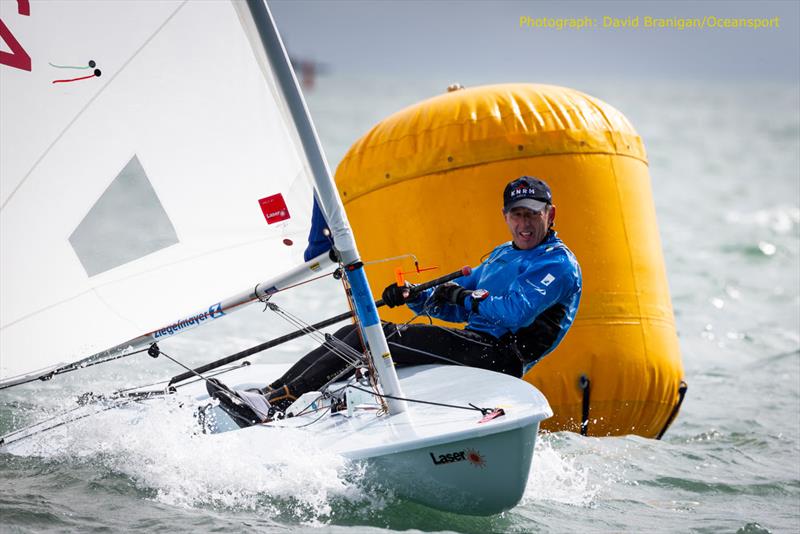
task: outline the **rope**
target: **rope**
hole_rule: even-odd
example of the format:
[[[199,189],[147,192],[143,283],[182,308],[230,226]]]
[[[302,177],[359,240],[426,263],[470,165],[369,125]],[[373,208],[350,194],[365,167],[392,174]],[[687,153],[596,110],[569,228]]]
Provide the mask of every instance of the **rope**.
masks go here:
[[[365,342],[359,316],[356,312],[356,308],[352,296],[351,286],[346,276],[341,279],[347,300],[355,321],[360,343],[366,356],[366,366],[368,370],[368,378],[370,386],[375,393],[379,392],[377,375],[368,344]],[[381,398],[381,412],[388,412],[388,407],[385,402]],[[326,386],[330,384],[330,380]],[[416,263],[416,257],[414,259]]]
[[[407,321],[398,325],[394,332],[390,333],[387,337],[388,344],[431,357],[432,358],[441,360],[453,365],[468,366],[467,364],[436,354],[416,348],[411,347],[388,341],[391,338],[396,335],[402,338],[401,326],[406,326],[418,318],[424,315],[420,313],[417,313]],[[424,317],[428,317],[430,324],[454,336],[465,340],[469,342],[488,347],[494,347],[489,343],[485,343],[460,334],[452,329],[433,324],[430,314],[425,313]],[[424,310],[427,311],[427,300]]]
[[[479,411],[485,416],[493,412],[495,409],[481,408],[469,403],[469,406],[464,406],[447,404],[408,398],[403,398],[389,395],[377,393],[352,385],[345,386],[346,387],[373,394],[380,397],[390,399],[437,406],[459,409]]]
[[[296,328],[305,332],[312,338],[327,348],[334,354],[338,356],[349,365],[356,365],[362,362],[362,355],[357,351],[337,338],[328,334],[322,334],[319,330],[315,329],[309,324],[273,303],[268,303],[269,308]]]
[[[398,344],[399,343],[389,342],[388,344],[393,346],[402,348],[409,351],[414,352],[447,362],[454,365],[467,366],[466,364],[442,356],[419,349]]]
[[[126,398],[128,399],[118,399],[109,405],[102,408],[83,415],[59,422],[59,423],[43,428],[31,433],[9,441],[7,439],[20,433],[27,431],[51,421],[57,418],[62,417],[84,407],[85,406],[79,406],[73,409],[63,412],[43,421],[33,424],[0,437],[0,445],[8,444],[32,437],[46,431],[49,431],[54,429],[109,410],[134,402],[134,399]]]
[[[220,369],[212,374],[210,372],[202,376],[206,378],[210,377],[212,378],[229,372],[244,367],[249,366],[251,362],[245,361],[240,364]],[[152,383],[119,390],[111,395],[116,395],[125,394],[128,392],[154,386],[161,384],[165,381],[162,380],[157,382]],[[195,378],[195,379],[179,384],[171,386],[177,389],[201,381],[203,378]]]
[[[307,323],[273,303],[268,303],[267,307],[275,312],[281,317],[295,327],[305,332],[312,338],[328,349],[331,353],[337,356],[345,362],[346,366],[343,370],[321,387],[320,390],[325,390],[330,384],[335,382],[361,365],[363,365],[363,355],[339,339],[329,334],[324,334],[321,340],[322,333],[318,330],[314,329]],[[309,366],[300,373],[295,379],[302,378],[305,374],[311,370],[313,366]]]
[[[374,264],[383,263],[391,261],[396,260],[407,258],[411,258],[416,266],[419,263],[417,258],[413,253],[408,253],[402,255],[367,261],[362,263],[366,266]]]
[[[304,428],[318,422],[327,414],[327,410],[324,410],[322,414],[314,420],[302,425],[297,426],[296,428]]]
[[[329,276],[333,276],[334,272],[328,273],[306,280],[297,283],[280,289],[275,290],[268,295],[264,297],[259,297],[260,302],[266,302],[273,295],[277,293],[281,292],[298,287],[305,284],[319,280]]]

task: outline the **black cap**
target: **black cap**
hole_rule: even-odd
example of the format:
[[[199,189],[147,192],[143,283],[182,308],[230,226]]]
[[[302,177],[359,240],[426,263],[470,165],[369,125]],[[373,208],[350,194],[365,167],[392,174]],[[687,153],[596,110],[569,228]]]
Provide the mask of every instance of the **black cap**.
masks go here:
[[[523,176],[510,182],[506,187],[504,191],[504,211],[507,212],[516,207],[523,207],[538,212],[542,210],[547,205],[552,203],[552,194],[549,186],[543,180],[528,176]]]

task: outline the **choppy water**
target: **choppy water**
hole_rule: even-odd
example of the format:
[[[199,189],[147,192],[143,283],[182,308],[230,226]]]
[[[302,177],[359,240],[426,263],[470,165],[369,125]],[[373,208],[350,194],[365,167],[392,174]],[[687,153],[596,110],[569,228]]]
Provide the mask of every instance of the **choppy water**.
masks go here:
[[[631,437],[597,439],[562,433],[541,436],[535,452],[534,469],[522,504],[507,513],[489,518],[462,517],[436,512],[384,493],[361,489],[359,468],[324,453],[311,442],[299,450],[278,442],[272,450],[253,452],[247,443],[231,440],[223,451],[188,439],[186,429],[191,423],[165,404],[163,416],[149,419],[134,427],[120,424],[107,414],[63,433],[57,444],[58,453],[45,459],[0,455],[0,531],[80,530],[259,531],[387,532],[408,530],[472,532],[605,531],[797,532],[800,528],[800,286],[798,275],[800,248],[800,110],[797,86],[765,85],[627,84],[579,87],[623,110],[644,138],[648,150],[654,192],[689,389],[681,414],[662,442]],[[447,81],[416,84],[323,78],[308,102],[333,166],[351,143],[384,115],[443,90]],[[0,394],[0,433],[46,415],[45,410],[68,406],[70,395],[86,391],[88,382],[110,387],[173,375],[177,370],[171,363],[143,359],[124,361]],[[277,333],[257,309],[162,347],[191,365],[236,350]],[[312,321],[344,309],[331,284],[300,289],[294,305]],[[290,360],[309,347],[306,341],[267,356],[274,360]]]

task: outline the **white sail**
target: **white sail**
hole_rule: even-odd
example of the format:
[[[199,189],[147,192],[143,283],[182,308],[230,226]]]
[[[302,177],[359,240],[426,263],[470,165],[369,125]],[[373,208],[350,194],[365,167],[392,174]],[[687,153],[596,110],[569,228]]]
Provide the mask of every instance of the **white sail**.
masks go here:
[[[226,1],[171,1],[147,2],[116,0],[112,2],[0,2],[0,16],[5,27],[2,48],[16,53],[0,58],[0,284],[0,380],[82,358],[154,330],[301,262],[311,218],[312,196],[308,165],[246,6]],[[17,59],[30,56],[30,71]],[[87,76],[81,80],[52,83]]]

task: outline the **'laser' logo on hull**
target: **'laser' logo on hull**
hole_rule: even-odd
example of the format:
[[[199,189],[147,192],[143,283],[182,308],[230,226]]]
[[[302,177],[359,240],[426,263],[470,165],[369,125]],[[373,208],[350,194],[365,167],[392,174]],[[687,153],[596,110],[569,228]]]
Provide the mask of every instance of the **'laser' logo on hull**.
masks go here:
[[[429,454],[434,465],[441,465],[465,461],[469,461],[473,466],[482,468],[486,466],[485,458],[481,455],[479,451],[472,449],[468,449],[460,451],[436,455],[430,451]]]

